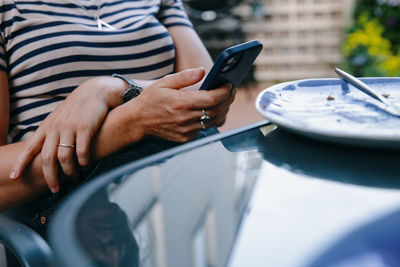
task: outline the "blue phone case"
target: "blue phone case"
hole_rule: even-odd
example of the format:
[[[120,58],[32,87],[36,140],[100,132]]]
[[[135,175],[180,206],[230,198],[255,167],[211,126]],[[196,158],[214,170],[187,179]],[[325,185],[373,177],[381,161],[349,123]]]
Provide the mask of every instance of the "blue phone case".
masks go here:
[[[219,87],[226,83],[231,82],[234,87],[238,87],[246,74],[250,68],[256,58],[262,49],[262,44],[258,40],[254,40],[245,43],[233,46],[224,50],[218,57],[214,65],[207,76],[200,88],[200,90],[211,90]]]

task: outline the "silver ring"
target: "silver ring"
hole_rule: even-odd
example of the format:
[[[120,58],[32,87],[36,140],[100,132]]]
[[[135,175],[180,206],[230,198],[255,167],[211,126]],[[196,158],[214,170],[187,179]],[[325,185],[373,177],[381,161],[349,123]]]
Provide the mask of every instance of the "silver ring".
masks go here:
[[[75,145],[71,145],[67,144],[59,143],[58,146],[71,148],[75,148]]]
[[[207,114],[205,109],[203,109],[202,112],[202,116],[200,118],[200,122],[202,126],[203,129],[206,129],[206,125],[211,119],[212,118],[208,115]]]
[[[202,121],[200,121],[200,122],[202,126],[203,131],[205,128],[206,130],[206,124]]]

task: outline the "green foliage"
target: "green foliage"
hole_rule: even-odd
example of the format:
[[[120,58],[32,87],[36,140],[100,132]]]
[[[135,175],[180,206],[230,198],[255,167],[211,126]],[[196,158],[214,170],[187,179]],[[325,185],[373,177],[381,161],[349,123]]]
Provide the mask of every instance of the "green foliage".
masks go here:
[[[400,76],[400,0],[358,0],[354,12],[354,24],[349,30],[343,47],[343,51],[345,56],[345,67],[351,72],[358,76]]]

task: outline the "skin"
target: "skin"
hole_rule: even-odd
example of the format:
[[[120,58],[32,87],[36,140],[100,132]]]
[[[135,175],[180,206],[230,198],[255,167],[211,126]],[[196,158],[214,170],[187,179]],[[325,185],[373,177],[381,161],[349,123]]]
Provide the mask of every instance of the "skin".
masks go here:
[[[125,104],[121,104],[120,95],[128,85],[120,79],[109,77],[98,77],[89,80],[81,85],[43,121],[37,131],[26,141],[10,144],[6,144],[9,121],[9,107],[8,82],[6,73],[0,71],[0,154],[3,158],[0,162],[0,210],[5,210],[30,201],[47,192],[58,192],[61,184],[69,179],[79,177],[80,168],[87,168],[91,163],[116,152],[129,145],[151,136],[155,136],[182,143],[192,140],[201,130],[200,118],[202,109],[206,109],[208,115],[212,117],[209,127],[222,125],[236,92],[228,85],[208,91],[180,90],[187,87],[198,88],[207,71],[212,67],[212,61],[197,35],[191,28],[177,26],[169,29],[176,47],[176,73],[154,81],[138,81],[145,89],[141,95]],[[58,143],[76,144],[76,149],[58,146]]]

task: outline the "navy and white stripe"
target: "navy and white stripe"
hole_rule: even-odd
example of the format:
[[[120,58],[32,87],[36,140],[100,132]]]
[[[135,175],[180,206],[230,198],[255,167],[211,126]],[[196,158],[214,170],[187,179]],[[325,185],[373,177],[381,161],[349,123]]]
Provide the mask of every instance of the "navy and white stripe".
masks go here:
[[[29,0],[1,0],[0,9],[0,71],[5,71],[9,78],[11,115],[10,116],[9,139],[13,142],[29,137],[29,132],[36,129],[42,120],[80,84],[91,77],[121,73],[136,79],[156,79],[174,71],[175,53],[172,39],[166,28],[174,26],[192,26],[183,9],[181,0]],[[96,17],[98,10],[98,1],[100,5],[100,18],[118,30],[112,31],[102,31],[97,29]]]

